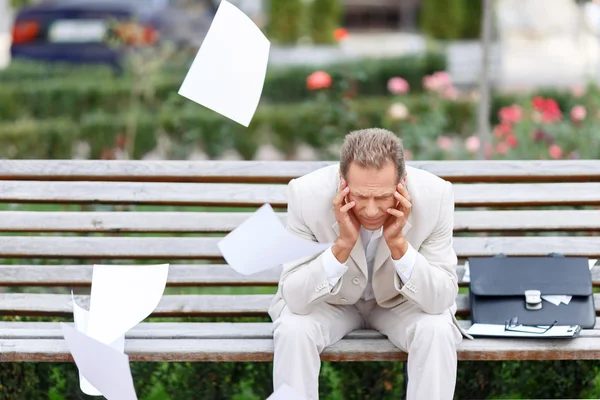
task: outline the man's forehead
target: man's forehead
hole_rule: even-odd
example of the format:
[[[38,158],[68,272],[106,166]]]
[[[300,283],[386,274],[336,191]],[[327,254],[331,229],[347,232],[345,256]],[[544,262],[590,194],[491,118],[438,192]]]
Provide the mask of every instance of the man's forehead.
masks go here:
[[[389,195],[394,193],[395,187],[376,188],[372,188],[354,187],[350,184],[348,184],[351,193],[362,196],[376,196]]]

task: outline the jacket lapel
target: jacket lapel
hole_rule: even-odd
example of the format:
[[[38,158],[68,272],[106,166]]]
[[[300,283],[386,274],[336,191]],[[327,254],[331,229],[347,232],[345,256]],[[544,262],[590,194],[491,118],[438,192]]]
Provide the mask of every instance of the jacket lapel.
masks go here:
[[[360,234],[357,241],[357,242],[351,252],[350,257],[359,268],[365,277],[366,279],[368,276],[368,269],[366,261],[366,255],[364,250],[364,246],[361,239]],[[335,232],[338,237],[339,235],[339,225],[336,221],[332,226],[332,228]]]

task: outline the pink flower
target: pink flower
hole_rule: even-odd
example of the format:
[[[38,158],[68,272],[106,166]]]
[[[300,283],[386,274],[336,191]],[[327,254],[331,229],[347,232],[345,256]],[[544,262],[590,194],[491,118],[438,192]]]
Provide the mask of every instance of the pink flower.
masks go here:
[[[571,92],[573,96],[578,98],[583,96],[585,93],[585,89],[583,86],[579,85],[575,85],[571,87]]]
[[[433,75],[435,78],[440,88],[444,88],[448,87],[452,85],[452,83],[450,75],[446,72],[441,71],[439,72],[435,72]]]
[[[480,146],[480,139],[476,136],[471,136],[465,140],[465,148],[471,153],[475,153],[479,150]]]
[[[578,122],[582,121],[586,118],[587,112],[585,107],[581,105],[575,105],[571,110],[570,115],[572,120],[576,122]]]
[[[408,82],[404,79],[400,77],[393,77],[395,78],[391,78],[388,82],[387,87],[390,93],[395,94],[405,94],[409,92],[410,88],[410,86]]]
[[[506,153],[509,151],[509,147],[506,142],[499,142],[496,146],[496,152],[501,155],[507,154]]]
[[[512,126],[510,123],[506,122],[502,122],[494,127],[494,137],[498,139],[502,139],[506,137],[507,135],[512,134]]]
[[[498,113],[499,118],[502,122],[511,123],[517,123],[521,120],[522,116],[522,109],[520,105],[515,104],[510,106],[501,108]]]
[[[449,137],[445,136],[439,136],[437,140],[437,144],[440,149],[447,151],[451,149],[452,145],[452,141]]]
[[[563,151],[561,147],[555,144],[549,145],[548,152],[551,158],[556,159],[557,159],[561,158]]]
[[[519,142],[518,138],[515,135],[511,133],[506,137],[506,144],[512,148],[516,148],[518,146]]]
[[[458,95],[458,91],[454,86],[450,86],[443,90],[442,96],[446,99],[453,100],[457,99]]]
[[[451,76],[446,72],[435,72],[434,74],[425,76],[423,79],[423,86],[426,90],[439,93],[444,91],[448,88],[452,86]]]
[[[332,79],[330,75],[323,71],[317,71],[308,76],[306,81],[308,90],[314,90],[325,89],[330,87],[332,83]]]

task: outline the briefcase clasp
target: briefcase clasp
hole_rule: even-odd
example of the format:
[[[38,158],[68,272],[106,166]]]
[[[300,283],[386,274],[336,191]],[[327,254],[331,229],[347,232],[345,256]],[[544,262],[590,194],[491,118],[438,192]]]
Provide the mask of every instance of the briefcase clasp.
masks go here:
[[[525,304],[527,309],[530,310],[538,310],[542,308],[541,290],[527,290],[524,292],[525,296]]]

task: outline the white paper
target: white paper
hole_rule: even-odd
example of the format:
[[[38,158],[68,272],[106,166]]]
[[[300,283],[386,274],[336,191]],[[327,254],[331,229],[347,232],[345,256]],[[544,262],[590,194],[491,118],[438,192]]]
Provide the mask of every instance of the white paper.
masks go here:
[[[277,388],[277,389],[272,395],[267,398],[267,400],[305,400],[305,398],[301,396],[295,391],[287,385],[283,384]]]
[[[81,374],[109,400],[137,400],[130,369],[128,356],[108,346],[93,339],[76,329],[61,322],[61,327],[69,350]]]
[[[74,325],[77,330],[83,334],[87,334],[87,328],[89,317],[89,311],[79,306],[76,302],[72,291],[72,299],[74,319]],[[87,381],[83,375],[79,372],[80,384],[80,389],[86,394],[92,396],[99,396],[101,395],[100,391]],[[123,334],[109,345],[120,353],[124,353],[124,347],[125,335]]]
[[[223,0],[220,5],[200,48],[179,90],[179,94],[229,118],[247,127],[256,111],[262,91],[268,63],[270,44],[268,40],[258,27],[244,13],[227,1]]]
[[[287,262],[310,256],[323,251],[332,245],[329,243],[319,243],[302,239],[286,230],[269,204],[265,204],[251,216],[221,240],[218,244],[219,249],[227,262],[233,269],[242,274],[249,275],[265,270],[277,267]]]
[[[475,323],[467,331],[468,334],[475,336],[490,336],[513,337],[573,337],[577,332],[576,326],[555,326],[544,333],[535,333],[548,327],[529,327],[531,332],[506,331],[504,325],[496,324],[483,324]],[[518,329],[524,331],[528,330],[528,327],[517,327],[514,329]]]
[[[116,340],[151,314],[157,306],[164,292],[168,276],[169,264],[159,265],[94,265],[90,301],[90,307],[87,334],[91,337],[105,344],[109,344]]]

